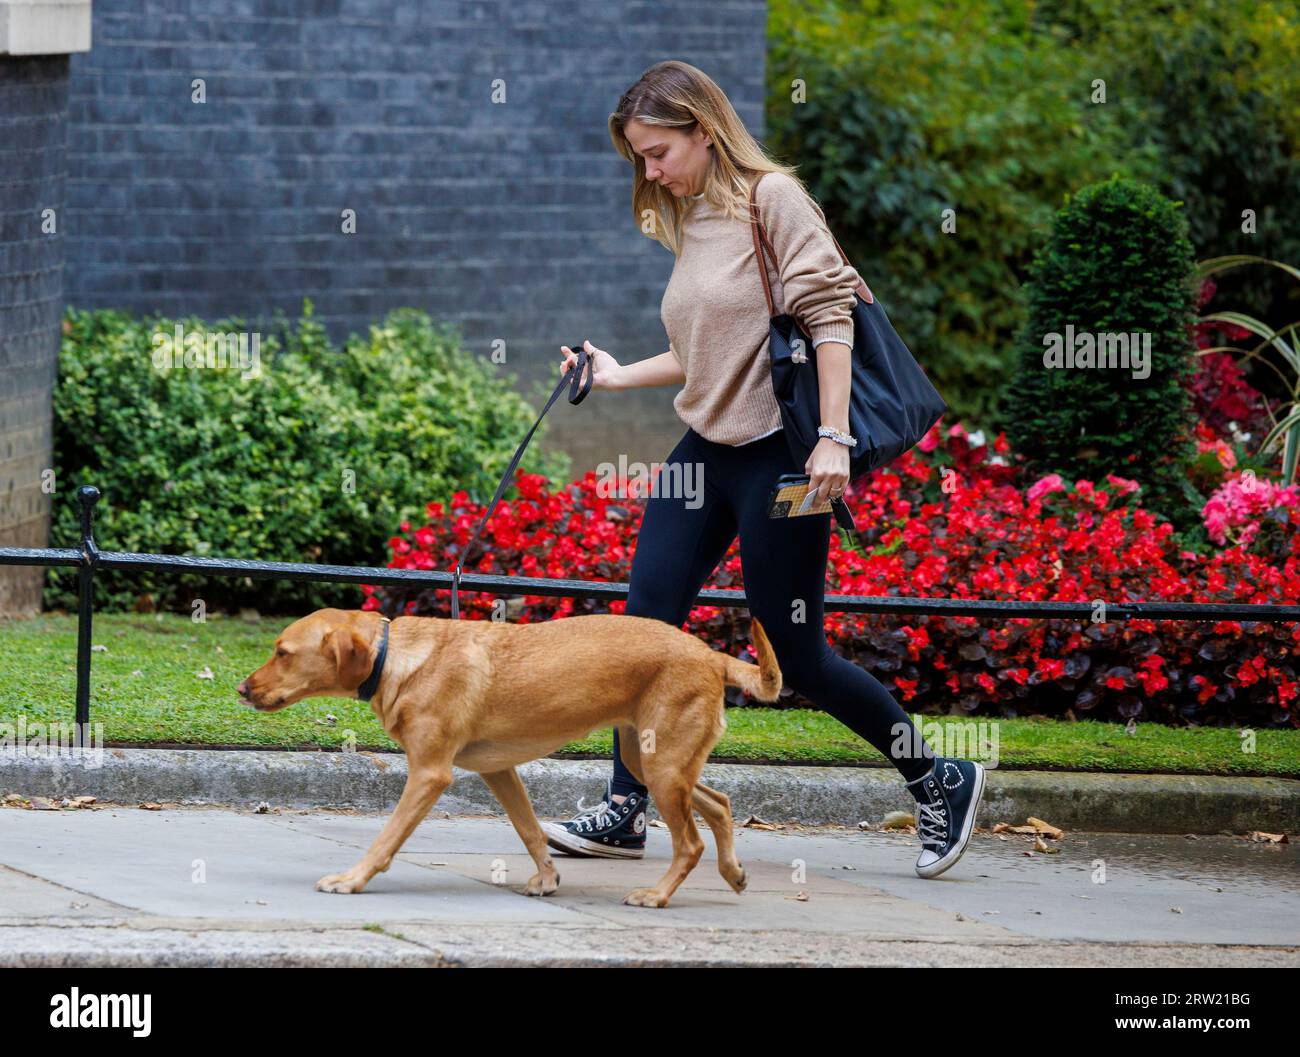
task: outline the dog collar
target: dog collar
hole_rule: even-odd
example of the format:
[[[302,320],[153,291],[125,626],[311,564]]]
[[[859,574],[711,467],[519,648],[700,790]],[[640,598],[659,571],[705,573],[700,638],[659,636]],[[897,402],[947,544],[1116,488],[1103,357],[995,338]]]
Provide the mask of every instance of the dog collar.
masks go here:
[[[382,617],[383,629],[380,646],[371,672],[367,678],[357,689],[358,698],[363,701],[369,701],[375,692],[385,664],[388,642],[388,637],[390,618]]]

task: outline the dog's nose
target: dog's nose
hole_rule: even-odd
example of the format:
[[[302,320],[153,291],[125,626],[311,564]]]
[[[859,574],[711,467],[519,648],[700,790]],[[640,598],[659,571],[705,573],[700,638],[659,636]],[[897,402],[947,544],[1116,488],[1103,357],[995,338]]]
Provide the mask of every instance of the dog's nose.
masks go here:
[[[237,691],[239,696],[243,697],[247,696],[248,690],[247,680],[243,680],[237,687]]]

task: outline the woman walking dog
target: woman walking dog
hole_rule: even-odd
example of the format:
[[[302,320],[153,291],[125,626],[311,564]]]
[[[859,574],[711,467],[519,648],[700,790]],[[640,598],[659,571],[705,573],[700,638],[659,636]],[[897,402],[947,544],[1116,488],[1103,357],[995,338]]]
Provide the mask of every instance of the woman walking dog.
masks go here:
[[[608,126],[615,148],[634,166],[633,211],[638,224],[677,257],[660,309],[671,347],[661,355],[623,366],[608,352],[584,343],[592,359],[592,389],[615,391],[647,386],[682,385],[673,405],[688,429],[667,459],[660,480],[688,479],[671,464],[695,464],[703,470],[703,502],[653,491],[648,499],[633,559],[626,613],[684,625],[695,598],[738,534],[748,609],[760,620],[774,648],[786,683],[876,747],[898,769],[918,805],[919,876],[935,877],[957,862],[969,842],[984,782],[983,767],[974,762],[937,756],[887,690],[868,672],[832,651],[826,640],[822,614],[831,514],[769,518],[766,501],[780,474],[810,474],[809,498],[815,507],[843,493],[850,470],[849,400],[853,294],[861,279],[840,255],[822,214],[792,170],[769,159],[713,80],[690,64],[670,60],[653,65],[621,98]],[[767,267],[776,303],[805,324],[818,359],[822,431],[805,466],[796,465],[784,438],[769,368],[769,315],[759,267]],[[613,773],[601,803],[562,824],[544,823],[552,847],[570,854],[636,858],[644,855],[647,791],[624,766],[614,731]],[[755,183],[754,202],[780,267],[756,263],[747,203]],[[573,368],[577,356],[562,345],[562,374]]]

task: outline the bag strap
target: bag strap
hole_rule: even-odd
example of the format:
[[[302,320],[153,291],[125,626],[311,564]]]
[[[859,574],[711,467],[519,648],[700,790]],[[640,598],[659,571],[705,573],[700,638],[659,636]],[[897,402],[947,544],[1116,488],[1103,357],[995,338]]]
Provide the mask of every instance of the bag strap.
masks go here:
[[[581,403],[591,389],[594,378],[594,359],[585,351],[584,343],[579,342],[575,349],[577,361],[574,367],[562,377],[541,413],[517,449],[497,488],[496,492],[467,544],[458,558],[453,575],[451,603],[451,619],[459,619],[458,596],[463,560],[468,556],[495,507],[503,495],[524,451],[541,421],[566,385],[570,386],[569,402],[575,405]],[[582,382],[584,371],[590,366],[585,383]]]
[[[750,198],[751,229],[754,245],[756,262],[759,268],[770,317],[777,315],[770,283],[763,257],[762,246],[766,246],[774,263],[774,268],[779,276],[779,259],[761,224],[756,203],[757,179],[750,186]],[[860,547],[866,546],[862,532],[858,529],[843,497],[832,499],[832,512],[836,521]],[[858,284],[854,289],[868,303],[872,303],[874,299],[864,280],[858,275]],[[832,232],[832,239],[844,263],[848,266],[853,267]],[[814,200],[813,204],[825,224],[824,214]]]
[[[756,262],[759,268],[770,318],[777,314],[769,277],[765,266],[762,247],[766,247],[771,257],[774,269],[779,276],[779,258],[766,235],[757,207],[756,193],[759,180],[754,180],[750,185],[749,199],[751,220],[751,230],[754,246]],[[858,277],[858,283],[855,289],[867,303],[873,303],[874,297],[859,273],[854,269]],[[844,264],[849,267],[853,267],[827,224],[827,230],[830,234]],[[825,224],[824,213],[814,200],[814,207]]]

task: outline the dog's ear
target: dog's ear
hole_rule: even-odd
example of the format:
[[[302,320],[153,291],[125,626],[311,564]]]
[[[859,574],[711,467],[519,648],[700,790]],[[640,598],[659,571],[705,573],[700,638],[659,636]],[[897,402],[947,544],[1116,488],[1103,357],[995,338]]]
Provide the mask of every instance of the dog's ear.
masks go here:
[[[325,654],[334,660],[336,666],[338,687],[348,691],[354,691],[361,685],[370,673],[371,665],[367,643],[350,627],[334,627],[327,634],[323,645]]]

